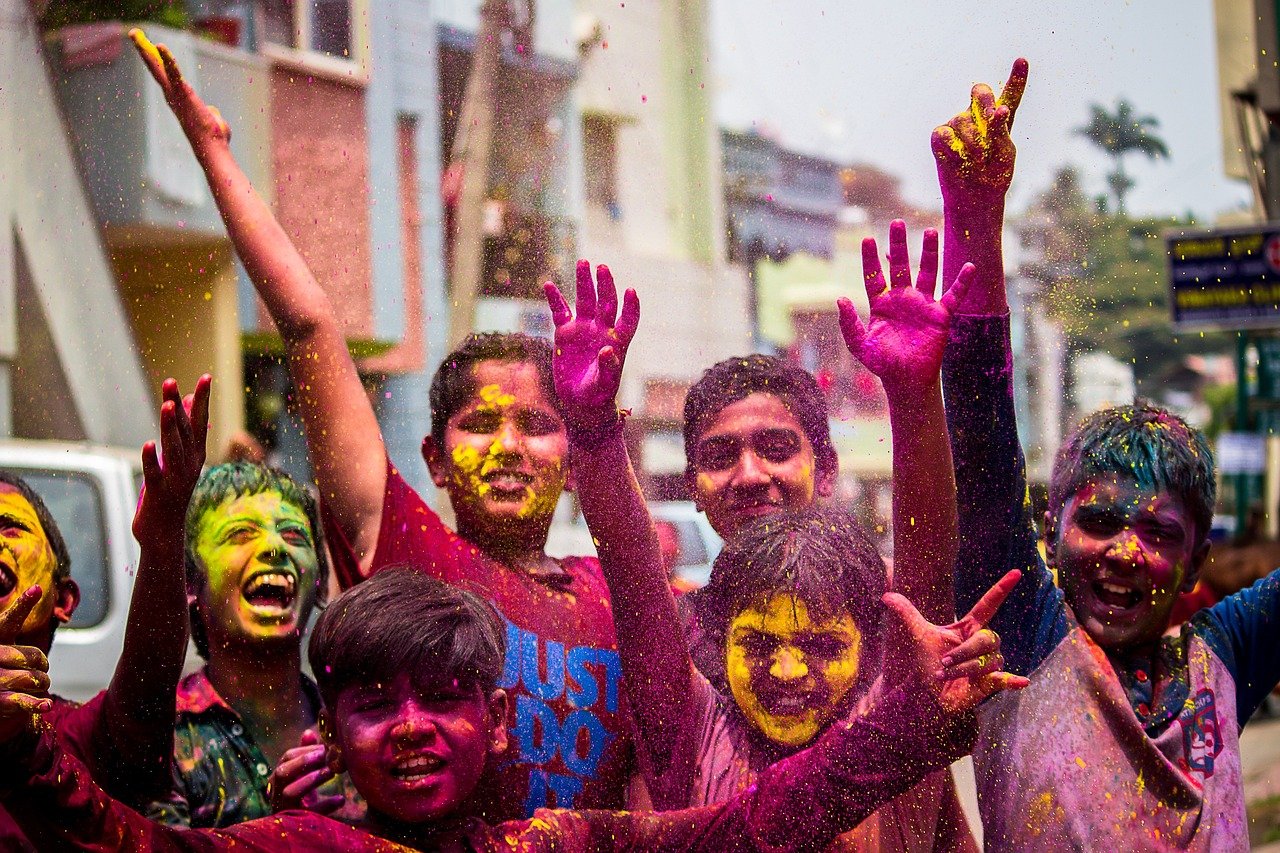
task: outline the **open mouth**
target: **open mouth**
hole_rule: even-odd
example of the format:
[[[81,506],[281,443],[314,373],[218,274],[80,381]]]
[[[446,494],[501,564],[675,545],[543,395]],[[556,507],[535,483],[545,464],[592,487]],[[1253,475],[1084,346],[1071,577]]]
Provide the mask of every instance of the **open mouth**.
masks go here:
[[[523,497],[534,482],[533,476],[524,472],[507,470],[499,470],[485,474],[482,479],[494,492],[516,495]]]
[[[418,754],[397,760],[393,765],[390,772],[393,777],[399,781],[409,784],[421,782],[437,774],[444,766],[445,762],[438,757],[430,754]]]
[[[1142,592],[1128,585],[1120,584],[1105,580],[1094,580],[1091,585],[1092,591],[1095,599],[1104,605],[1117,610],[1125,610],[1136,606],[1142,601]]]
[[[813,709],[818,697],[812,692],[800,693],[782,692],[767,692],[758,695],[761,706],[770,714],[776,716],[794,716],[806,713]]]
[[[731,511],[737,514],[749,516],[760,516],[772,513],[781,508],[779,504],[766,500],[760,500],[756,501],[744,501],[732,503],[730,507]]]
[[[0,599],[7,596],[17,587],[17,577],[15,572],[6,564],[0,562]]]
[[[297,580],[292,574],[284,572],[266,572],[252,576],[242,589],[242,597],[253,609],[267,615],[282,615],[289,612],[297,596]]]

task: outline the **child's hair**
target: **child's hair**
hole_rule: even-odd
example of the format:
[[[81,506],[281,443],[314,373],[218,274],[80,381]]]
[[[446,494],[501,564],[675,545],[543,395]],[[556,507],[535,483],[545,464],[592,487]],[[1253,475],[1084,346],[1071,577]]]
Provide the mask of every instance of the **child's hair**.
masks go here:
[[[437,579],[409,566],[384,569],[338,596],[319,617],[311,636],[307,653],[325,704],[333,709],[340,693],[350,685],[388,683],[404,672],[433,679],[456,679],[464,689],[478,688],[487,695],[494,689],[502,672],[505,650],[505,629],[491,606],[474,594]]]
[[[560,406],[555,390],[552,368],[552,346],[547,340],[521,333],[486,332],[469,335],[462,345],[446,356],[434,375],[430,389],[431,435],[438,445],[443,446],[446,428],[450,418],[471,399],[476,392],[473,367],[484,360],[512,363],[528,362],[536,368],[546,397],[559,412]]]
[[[1088,480],[1098,475],[1113,474],[1133,478],[1141,489],[1172,494],[1180,500],[1195,524],[1196,545],[1209,536],[1216,493],[1212,452],[1203,434],[1176,415],[1145,400],[1138,399],[1133,404],[1101,410],[1086,417],[1064,443],[1057,454],[1049,486],[1048,509],[1053,518],[1058,518],[1067,502]]]
[[[772,356],[754,354],[724,360],[707,369],[689,391],[685,399],[683,435],[688,474],[697,474],[695,462],[697,445],[703,431],[723,409],[756,393],[771,394],[781,399],[799,422],[813,448],[817,470],[835,472],[838,464],[837,455],[831,443],[826,401],[814,377],[803,369]]]
[[[826,621],[850,615],[862,635],[859,683],[864,684],[879,671],[882,597],[887,590],[886,566],[868,535],[850,514],[831,506],[813,505],[760,518],[727,543],[715,561],[708,585],[696,595],[696,610],[700,629],[713,647],[724,651],[730,622],[743,610],[777,593],[792,593],[803,600],[813,621]],[[717,671],[705,673],[715,686],[726,689],[723,655],[716,655]]]
[[[56,583],[71,577],[71,556],[57,523],[43,500],[24,479],[11,471],[0,470],[0,484],[11,486],[31,505],[42,528],[55,558],[55,564],[52,580]]]
[[[283,500],[302,510],[310,524],[317,565],[317,601],[322,602],[327,590],[329,568],[316,501],[308,490],[283,471],[248,462],[229,462],[208,469],[200,476],[188,505],[185,523],[185,574],[187,594],[191,600],[189,607],[192,641],[201,658],[208,658],[207,633],[196,602],[207,581],[207,567],[201,565],[196,550],[200,524],[206,513],[217,510],[224,502],[248,495],[254,495],[272,491],[279,492]]]

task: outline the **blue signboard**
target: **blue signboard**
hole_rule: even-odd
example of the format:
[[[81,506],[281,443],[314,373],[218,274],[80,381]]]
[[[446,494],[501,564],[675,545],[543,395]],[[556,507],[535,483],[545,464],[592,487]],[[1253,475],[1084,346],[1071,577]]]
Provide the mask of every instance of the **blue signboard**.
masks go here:
[[[1170,303],[1174,327],[1178,329],[1219,329],[1280,328],[1280,222],[1250,227],[1206,230],[1180,229],[1165,234],[1169,273]]]

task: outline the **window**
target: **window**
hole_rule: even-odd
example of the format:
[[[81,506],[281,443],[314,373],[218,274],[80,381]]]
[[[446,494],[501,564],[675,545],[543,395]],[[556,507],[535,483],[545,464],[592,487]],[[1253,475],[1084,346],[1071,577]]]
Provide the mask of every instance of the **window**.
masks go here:
[[[42,498],[50,510],[67,545],[71,557],[73,578],[79,586],[81,599],[68,626],[72,628],[87,628],[98,624],[106,618],[110,595],[103,501],[96,482],[85,474],[32,469],[17,471]]]
[[[353,59],[352,0],[268,0],[264,5],[264,41],[343,59]]]
[[[619,214],[617,183],[617,122],[609,117],[598,115],[586,115],[583,119],[583,144],[586,200],[590,204],[605,207],[616,220]]]

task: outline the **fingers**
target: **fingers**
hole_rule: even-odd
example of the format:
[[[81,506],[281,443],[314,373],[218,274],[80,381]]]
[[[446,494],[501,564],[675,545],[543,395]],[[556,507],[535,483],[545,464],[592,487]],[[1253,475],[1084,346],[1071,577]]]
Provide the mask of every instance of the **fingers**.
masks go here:
[[[606,346],[601,348],[597,356],[597,369],[601,382],[601,386],[605,389],[612,389],[615,393],[620,384],[622,369],[622,362],[614,346]]]
[[[0,668],[0,692],[18,692],[30,695],[41,696],[46,693],[50,685],[49,675],[43,670],[20,667],[16,668]],[[46,670],[48,661],[42,661]],[[35,650],[39,655],[43,660],[43,654]],[[8,647],[12,648],[32,648],[30,647]]]
[[[924,231],[922,241],[922,253],[915,286],[932,301],[936,289],[939,254],[938,245],[939,237],[937,229],[929,228]]]
[[[861,354],[867,333],[854,305],[849,299],[843,297],[837,300],[840,330],[850,353],[861,360]]]
[[[317,797],[307,803],[307,810],[311,812],[326,815],[332,814],[344,805],[346,801],[345,797],[340,795],[328,795],[330,796]]]
[[[980,138],[985,139],[988,133],[990,118],[995,107],[996,99],[990,87],[982,83],[973,85],[971,92],[970,113]]]
[[[910,285],[910,264],[905,221],[895,220],[890,224],[889,245],[890,285],[894,289],[904,288]]]
[[[959,272],[956,279],[943,295],[940,301],[941,305],[945,308],[948,314],[954,316],[959,306],[964,304],[968,293],[976,279],[976,267],[971,263],[966,263]]]
[[[170,88],[175,90],[179,88],[183,85],[184,81],[180,68],[175,58],[165,44],[159,44],[154,47],[159,54],[169,83]]]
[[[41,714],[49,712],[52,708],[53,704],[51,699],[47,697],[33,696],[29,694],[20,692],[6,692],[0,691],[0,718],[21,716],[28,714]]]
[[[546,281],[544,285],[544,292],[546,296],[547,302],[552,314],[553,324],[557,327],[561,326],[570,321],[573,316],[572,312],[559,288],[552,281]]]
[[[184,463],[185,451],[179,426],[177,410],[181,404],[176,404],[171,400],[165,400],[161,408],[160,426],[161,440],[160,460],[162,471],[181,470]]]
[[[1021,578],[1021,571],[1016,569],[1008,572],[986,593],[981,598],[961,621],[971,626],[984,627],[991,620],[1017,584]]]
[[[1011,128],[1014,118],[1023,96],[1026,86],[1029,69],[1028,61],[1024,58],[1016,58],[1013,64],[1010,76],[1001,91],[998,104],[1008,108],[1008,115],[1007,126]]]
[[[966,155],[964,142],[959,137],[950,125],[940,125],[934,129],[931,139],[931,146],[936,159],[940,165],[947,165],[955,168],[963,161]]]
[[[576,300],[574,308],[577,317],[586,320],[594,318],[596,314],[596,299],[595,286],[592,280],[591,270],[589,261],[579,259],[576,266]]]
[[[996,653],[981,655],[954,664],[938,672],[935,677],[944,680],[963,678],[970,678],[977,679],[987,675],[1002,671],[1005,664],[1002,654]]]
[[[597,298],[598,302],[595,317],[598,322],[608,327],[614,327],[617,313],[617,293],[614,281],[609,269],[605,264],[601,264],[596,267],[597,279]]]
[[[39,649],[33,646],[2,644],[0,648],[0,670],[22,670],[34,672],[48,672],[48,661],[46,655]]]
[[[878,248],[874,238],[868,237],[862,241],[862,258],[864,281],[868,298],[873,300],[885,291],[887,287],[878,254]]]
[[[27,618],[41,598],[42,590],[38,585],[33,585],[27,589],[0,614],[0,643],[9,644],[15,640]]]
[[[985,628],[978,631],[945,654],[941,660],[942,670],[948,670],[963,663],[987,656],[998,654],[1000,647],[1000,641],[998,636],[992,629]]]
[[[192,433],[188,411],[181,394],[176,379],[169,378],[163,383],[162,394],[163,400],[174,402],[174,419],[180,443],[180,447],[184,462],[187,451],[193,447]]]
[[[158,50],[141,29],[134,28],[129,31],[128,35],[152,77],[167,92],[169,88],[169,81],[165,71],[162,58]]]
[[[162,488],[162,474],[155,441],[147,441],[142,448],[142,462],[144,478],[143,495],[148,488],[154,492]],[[140,500],[140,505],[144,501]]]
[[[203,374],[197,381],[196,387],[191,399],[191,404],[189,408],[189,416],[190,426],[194,440],[193,444],[202,468],[207,454],[207,441],[209,429],[209,418],[212,377],[208,374]]]
[[[615,332],[618,338],[620,353],[623,358],[637,330],[640,317],[640,304],[636,290],[628,288],[624,294],[621,314],[615,327]]]

